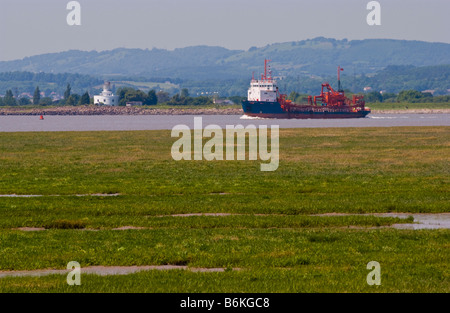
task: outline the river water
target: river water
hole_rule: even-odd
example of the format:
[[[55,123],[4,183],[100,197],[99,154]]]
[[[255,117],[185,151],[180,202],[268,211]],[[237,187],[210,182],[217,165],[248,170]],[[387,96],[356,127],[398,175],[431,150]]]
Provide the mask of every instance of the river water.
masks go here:
[[[161,130],[170,129],[179,124],[188,125],[192,130],[194,126],[194,115],[106,115],[78,116],[44,115],[44,120],[40,120],[39,116],[0,116],[0,132],[48,131],[101,131],[124,130]],[[367,118],[344,119],[261,119],[235,115],[202,115],[202,127],[212,124],[225,128],[226,125],[241,125],[246,126],[250,124],[257,126],[262,125],[277,125],[281,128],[312,128],[335,127],[384,127],[407,126],[450,126],[450,114],[444,113],[440,114],[370,114]]]

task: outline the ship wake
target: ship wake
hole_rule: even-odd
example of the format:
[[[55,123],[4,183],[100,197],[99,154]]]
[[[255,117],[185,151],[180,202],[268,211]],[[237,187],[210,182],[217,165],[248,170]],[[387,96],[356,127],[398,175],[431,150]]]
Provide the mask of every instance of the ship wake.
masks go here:
[[[265,120],[269,118],[266,118],[253,116],[243,115],[239,118],[241,119],[248,120]]]

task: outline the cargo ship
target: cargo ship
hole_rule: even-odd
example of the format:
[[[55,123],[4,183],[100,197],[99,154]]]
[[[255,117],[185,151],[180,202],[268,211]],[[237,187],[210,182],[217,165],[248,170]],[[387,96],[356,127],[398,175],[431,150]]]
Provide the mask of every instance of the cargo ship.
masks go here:
[[[341,87],[340,78],[340,73],[343,69],[338,66],[338,90],[336,91],[327,83],[322,84],[321,94],[317,96],[308,96],[305,103],[294,103],[290,100],[288,100],[286,95],[279,92],[276,80],[272,78],[272,75],[268,64],[271,60],[266,59],[264,63],[264,74],[261,74],[261,79],[256,79],[252,77],[247,99],[242,102],[243,111],[246,116],[266,118],[297,119],[318,119],[341,118],[361,118],[365,117],[371,112],[369,108],[365,106],[365,102],[362,95],[354,95],[351,99],[346,97],[344,92]]]

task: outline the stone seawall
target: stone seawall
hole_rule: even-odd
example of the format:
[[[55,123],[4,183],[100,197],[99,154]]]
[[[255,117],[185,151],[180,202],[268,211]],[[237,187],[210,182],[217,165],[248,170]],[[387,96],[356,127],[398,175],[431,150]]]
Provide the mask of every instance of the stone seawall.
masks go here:
[[[93,106],[78,106],[74,107],[64,106],[62,107],[40,108],[8,107],[9,108],[0,108],[0,116],[3,115],[242,115],[243,113],[242,109],[238,108],[202,108],[198,109],[192,108],[175,108],[163,109],[143,107]],[[407,113],[428,114],[450,113],[450,109],[406,109],[402,110],[372,110],[372,114],[403,114]]]
[[[186,109],[180,108],[158,109],[144,107],[100,106],[78,106],[74,107],[62,106],[64,107],[40,108],[29,108],[29,109],[21,107],[7,108],[0,108],[0,115],[220,115],[240,115],[243,113],[242,109],[231,108],[215,109],[217,108]]]

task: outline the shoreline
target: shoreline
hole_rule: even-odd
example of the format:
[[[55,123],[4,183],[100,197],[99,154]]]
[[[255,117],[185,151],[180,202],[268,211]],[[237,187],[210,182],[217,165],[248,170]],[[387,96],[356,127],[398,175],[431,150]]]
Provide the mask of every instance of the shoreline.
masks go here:
[[[46,108],[35,108],[29,109],[17,107],[18,108],[0,108],[0,116],[13,115],[242,115],[242,109],[230,108],[219,109],[213,108],[185,109],[187,108],[171,108],[167,109],[135,107],[103,106],[80,106],[74,107],[62,106],[64,107]]]
[[[215,108],[201,108],[197,109],[193,108],[184,109],[184,108],[155,109],[151,108],[135,107],[101,106],[103,107],[93,106],[80,106],[74,107],[62,106],[64,107],[46,108],[32,108],[30,109],[18,107],[11,108],[0,108],[0,116],[23,115],[242,115],[243,113],[242,108],[223,108],[219,109]],[[448,114],[450,113],[450,109],[406,109],[398,110],[395,109],[391,110],[372,110],[371,114],[442,114],[440,113]]]

